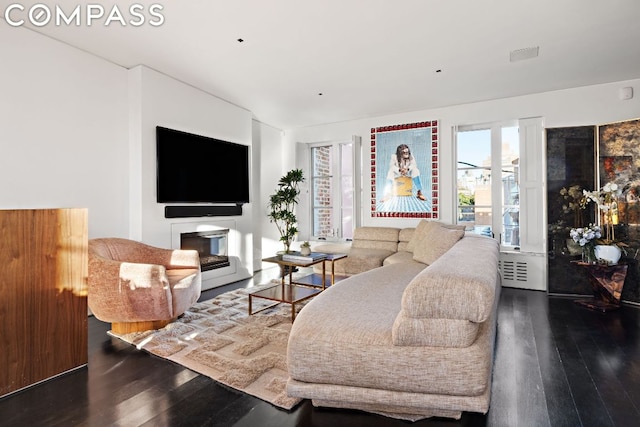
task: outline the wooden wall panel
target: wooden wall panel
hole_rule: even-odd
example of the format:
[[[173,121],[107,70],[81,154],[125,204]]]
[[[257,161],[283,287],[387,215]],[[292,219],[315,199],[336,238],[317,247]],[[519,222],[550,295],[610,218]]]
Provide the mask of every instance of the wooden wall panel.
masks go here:
[[[0,396],[9,393],[86,364],[88,359],[87,348],[87,209],[39,209],[35,210],[0,210],[0,367]]]

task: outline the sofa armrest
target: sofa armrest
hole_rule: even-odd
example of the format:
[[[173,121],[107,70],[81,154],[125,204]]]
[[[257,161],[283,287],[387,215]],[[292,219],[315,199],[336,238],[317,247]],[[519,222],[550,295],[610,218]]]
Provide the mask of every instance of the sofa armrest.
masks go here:
[[[402,302],[402,309],[409,317],[420,318],[437,318],[465,320],[475,322],[485,321],[491,313],[495,291],[495,278],[497,273],[486,278],[471,274],[459,266],[457,271],[444,274],[430,271],[428,266],[412,280],[405,290]]]
[[[495,301],[500,282],[498,270],[498,245],[494,240],[467,239],[463,238],[446,253],[414,277],[404,292],[400,311],[394,325],[392,333],[394,345],[447,345],[464,347],[472,343],[479,329],[479,324],[488,320],[495,310]]]

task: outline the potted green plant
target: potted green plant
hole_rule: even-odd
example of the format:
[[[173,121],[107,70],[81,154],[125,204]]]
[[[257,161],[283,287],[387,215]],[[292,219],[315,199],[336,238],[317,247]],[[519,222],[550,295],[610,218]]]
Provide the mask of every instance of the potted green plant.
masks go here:
[[[271,195],[268,203],[269,211],[268,216],[271,222],[275,223],[280,235],[280,239],[283,243],[285,253],[289,253],[291,244],[298,231],[297,226],[297,219],[294,210],[298,202],[298,197],[300,193],[299,184],[304,181],[303,172],[301,169],[293,169],[281,178],[278,183],[278,189],[275,193]]]

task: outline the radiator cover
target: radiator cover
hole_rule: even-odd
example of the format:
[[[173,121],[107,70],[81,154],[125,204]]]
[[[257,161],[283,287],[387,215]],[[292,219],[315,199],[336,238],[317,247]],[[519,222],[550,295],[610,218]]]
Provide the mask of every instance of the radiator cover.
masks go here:
[[[502,286],[515,288],[546,291],[547,289],[546,258],[544,254],[515,252],[501,252],[499,259],[499,268],[502,278]]]

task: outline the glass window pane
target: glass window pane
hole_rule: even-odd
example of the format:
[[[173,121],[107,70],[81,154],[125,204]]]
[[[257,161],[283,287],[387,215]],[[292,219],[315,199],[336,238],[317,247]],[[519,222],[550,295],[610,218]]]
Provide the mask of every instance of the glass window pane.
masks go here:
[[[313,180],[313,207],[328,207],[332,206],[332,194],[331,178],[326,177],[322,178],[318,177]]]
[[[343,208],[351,208],[354,206],[353,199],[353,176],[342,176],[341,181],[341,187],[342,191],[341,200]]]
[[[467,230],[480,234],[492,237],[492,223],[491,206],[459,206],[458,211],[458,224],[463,224],[467,226]]]
[[[501,170],[502,188],[502,244],[513,246],[520,246],[519,231],[519,142],[518,127],[503,127],[501,137],[502,146],[501,161],[502,166]]]
[[[464,165],[468,166],[477,167],[486,166],[491,167],[491,129],[480,130],[462,131],[457,133],[457,148],[458,166],[460,167]]]
[[[324,146],[320,147],[312,147],[312,156],[313,176],[326,176],[331,175],[332,169],[332,146]]]
[[[313,210],[313,235],[320,237],[332,237],[333,233],[332,210],[324,208],[317,208]]]
[[[459,222],[474,223],[483,230],[487,227],[490,235],[491,227],[491,206],[492,202],[491,183],[491,129],[486,129],[477,130],[461,131],[457,133],[457,185],[459,212],[458,218]],[[484,206],[479,212],[477,206]],[[471,208],[468,206],[476,206]]]
[[[353,162],[354,156],[352,143],[335,142],[327,145],[311,147],[311,155],[312,175],[311,179],[312,201],[312,236],[325,238],[336,237],[351,238],[355,221],[353,214],[355,199]]]
[[[341,226],[342,224],[342,237],[346,239],[353,239],[353,230],[354,226],[353,223],[354,218],[353,217],[353,208],[343,208],[342,211]]]
[[[503,227],[502,236],[502,244],[513,246],[520,246],[519,233],[519,211],[518,207],[505,207],[502,216],[503,220],[502,229]]]
[[[347,176],[353,174],[353,149],[352,144],[341,144],[340,148],[341,150],[341,172],[342,176]]]

